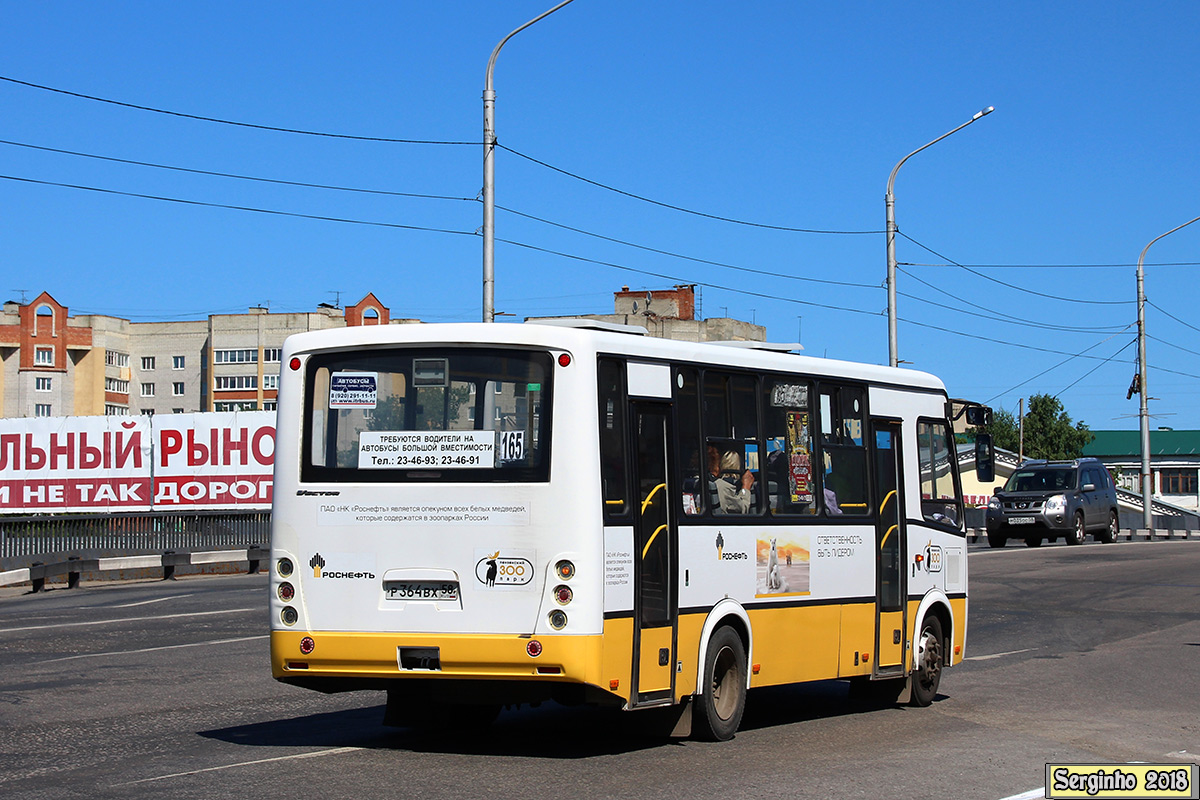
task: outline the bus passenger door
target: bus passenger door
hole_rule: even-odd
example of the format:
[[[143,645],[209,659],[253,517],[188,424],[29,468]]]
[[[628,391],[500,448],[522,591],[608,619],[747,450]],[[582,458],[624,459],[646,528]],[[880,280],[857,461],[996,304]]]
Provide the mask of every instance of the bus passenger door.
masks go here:
[[[875,451],[874,465],[877,509],[876,538],[876,658],[873,674],[877,676],[902,675],[905,670],[906,626],[906,577],[903,560],[906,536],[902,486],[901,427],[898,422],[873,420]]]
[[[674,580],[676,569],[676,532],[668,487],[670,483],[669,405],[634,402],[632,432],[635,457],[634,476],[637,500],[635,530],[635,577],[633,667],[634,684],[633,705],[653,705],[671,701],[675,670],[675,630],[677,595]]]

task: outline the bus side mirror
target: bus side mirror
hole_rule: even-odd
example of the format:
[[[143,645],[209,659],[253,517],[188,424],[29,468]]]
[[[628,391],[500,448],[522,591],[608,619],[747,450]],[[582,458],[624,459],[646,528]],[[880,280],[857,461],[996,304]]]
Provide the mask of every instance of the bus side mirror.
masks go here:
[[[969,425],[974,426],[989,426],[992,422],[992,413],[990,408],[983,406],[968,406],[966,409],[966,420]]]
[[[982,483],[990,483],[995,480],[994,457],[994,447],[990,434],[978,433],[975,439],[975,467],[977,479]]]

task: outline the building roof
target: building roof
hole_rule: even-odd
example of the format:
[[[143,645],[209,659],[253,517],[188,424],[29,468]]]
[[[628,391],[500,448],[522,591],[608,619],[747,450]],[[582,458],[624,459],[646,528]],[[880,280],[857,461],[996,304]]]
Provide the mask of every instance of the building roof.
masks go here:
[[[1140,431],[1093,431],[1095,438],[1083,448],[1083,456],[1103,458],[1107,457],[1136,456],[1141,454]],[[1179,456],[1200,455],[1200,431],[1190,430],[1157,430],[1150,432],[1150,455],[1155,456]]]

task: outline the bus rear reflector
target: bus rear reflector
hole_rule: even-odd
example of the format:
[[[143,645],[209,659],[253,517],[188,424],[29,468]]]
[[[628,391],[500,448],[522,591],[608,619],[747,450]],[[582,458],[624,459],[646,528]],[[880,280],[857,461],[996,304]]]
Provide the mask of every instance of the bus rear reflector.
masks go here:
[[[570,365],[571,361],[571,357],[568,353],[563,353],[558,356],[558,364],[562,367],[566,367]]]

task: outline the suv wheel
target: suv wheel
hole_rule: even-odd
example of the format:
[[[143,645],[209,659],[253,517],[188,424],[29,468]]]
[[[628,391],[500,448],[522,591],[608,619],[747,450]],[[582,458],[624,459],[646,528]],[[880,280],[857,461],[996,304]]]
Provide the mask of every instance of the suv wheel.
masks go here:
[[[1099,539],[1104,543],[1111,543],[1116,541],[1119,533],[1119,519],[1117,510],[1110,510],[1109,523],[1106,529]]]
[[[1027,547],[1037,547],[1041,546],[1043,539],[1040,535],[1029,535],[1025,540]]]
[[[989,546],[992,548],[1003,548],[1006,544],[1007,540],[1007,536],[998,530],[996,531],[989,531],[987,535]]]
[[[1076,512],[1074,519],[1074,526],[1073,531],[1067,534],[1066,541],[1068,545],[1075,545],[1082,544],[1086,537],[1086,529],[1084,519],[1082,512]]]

